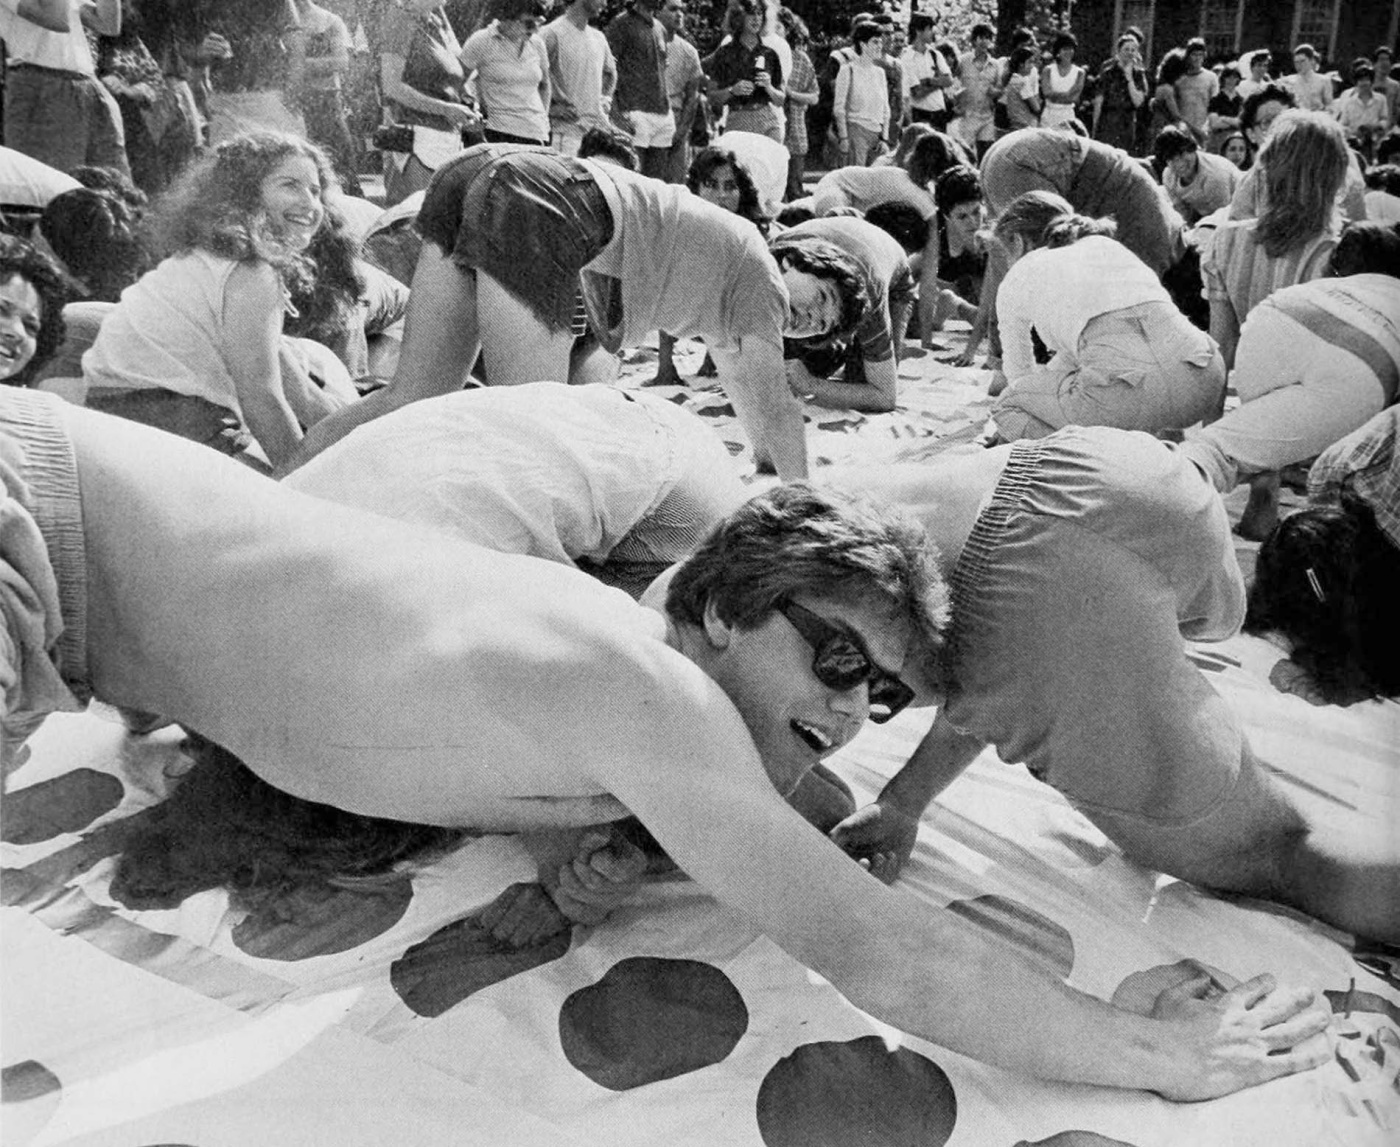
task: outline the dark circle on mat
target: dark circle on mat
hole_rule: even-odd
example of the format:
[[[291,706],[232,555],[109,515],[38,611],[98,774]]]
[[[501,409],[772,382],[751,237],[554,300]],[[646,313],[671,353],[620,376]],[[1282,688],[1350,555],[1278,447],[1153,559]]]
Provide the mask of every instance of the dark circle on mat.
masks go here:
[[[562,1049],[570,1064],[594,1082],[610,1090],[623,1091],[699,1070],[725,1060],[748,1028],[748,1010],[739,991],[722,971],[706,962],[634,956],[617,962],[597,983],[573,992],[563,1003],[559,1020]]]
[[[7,1104],[26,1102],[62,1090],[61,1082],[55,1074],[43,1064],[33,1060],[25,1060],[0,1068],[0,1102]]]
[[[473,916],[445,925],[424,940],[409,947],[390,967],[390,983],[396,993],[417,1015],[436,1018],[480,990],[557,959],[569,950],[573,930],[566,929],[534,945],[515,947],[495,939],[479,925]]]
[[[1057,1133],[1045,1139],[1036,1141],[1019,1141],[1014,1147],[1134,1147],[1134,1145],[1089,1131],[1074,1129]]]
[[[100,816],[116,808],[125,794],[121,781],[110,774],[87,768],[80,768],[43,782],[6,793],[0,818],[0,839],[15,845],[32,844],[85,828]]]
[[[952,1135],[958,1114],[954,1089],[945,1071],[924,1056],[907,1048],[888,1049],[882,1037],[873,1035],[843,1042],[816,1042],[800,1046],[770,1069],[759,1090],[756,1109],[759,1132],[766,1147],[942,1147]]]
[[[1067,929],[1040,913],[1014,900],[994,894],[949,903],[949,910],[979,924],[1003,940],[1010,942],[1026,954],[1044,964],[1059,977],[1067,977],[1072,970],[1074,962],[1074,942]]]

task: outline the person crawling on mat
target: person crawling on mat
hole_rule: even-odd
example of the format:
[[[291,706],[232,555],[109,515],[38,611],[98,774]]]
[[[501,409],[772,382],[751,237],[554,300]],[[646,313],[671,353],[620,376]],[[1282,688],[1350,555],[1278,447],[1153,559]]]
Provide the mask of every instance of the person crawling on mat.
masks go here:
[[[212,741],[280,792],[350,813],[446,828],[496,832],[603,824],[635,814],[682,870],[876,1018],[962,1054],[1046,1078],[1150,1090],[1181,1101],[1216,1096],[1326,1062],[1329,1013],[1311,990],[1279,986],[1266,974],[1221,993],[1204,976],[1167,989],[1144,1016],[1083,994],[967,921],[874,880],[782,800],[814,765],[850,741],[869,717],[893,717],[923,686],[921,664],[940,644],[945,594],[922,530],[904,519],[800,483],[775,487],[731,513],[672,577],[661,612],[562,564],[486,550],[440,532],[301,495],[193,443],[27,391],[0,392],[4,643],[0,648],[7,744],[51,710],[77,708],[83,695],[168,716]]]
[[[1188,658],[1185,640],[1220,640],[1235,634],[1245,616],[1245,592],[1223,503],[1182,450],[1142,433],[1099,427],[1068,427],[1044,438],[922,464],[832,475],[881,504],[902,505],[923,523],[936,544],[953,596],[952,622],[941,656],[947,696],[928,735],[875,801],[835,829],[833,838],[884,880],[893,880],[913,849],[919,819],[930,803],[987,746],[1057,789],[1138,863],[1205,887],[1273,899],[1361,936],[1392,942],[1400,938],[1400,853],[1394,840],[1356,840],[1350,825],[1311,821],[1257,760],[1233,711]],[[1330,579],[1325,592],[1346,593]]]

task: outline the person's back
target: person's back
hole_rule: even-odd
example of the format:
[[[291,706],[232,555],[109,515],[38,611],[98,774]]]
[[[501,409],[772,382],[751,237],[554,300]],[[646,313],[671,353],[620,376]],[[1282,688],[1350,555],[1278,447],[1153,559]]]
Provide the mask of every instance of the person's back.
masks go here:
[[[822,177],[813,190],[813,209],[820,216],[838,208],[849,207],[863,212],[878,203],[895,201],[908,203],[918,209],[927,218],[932,218],[937,211],[931,192],[915,185],[903,168],[882,165],[872,167],[848,166],[835,169]]]

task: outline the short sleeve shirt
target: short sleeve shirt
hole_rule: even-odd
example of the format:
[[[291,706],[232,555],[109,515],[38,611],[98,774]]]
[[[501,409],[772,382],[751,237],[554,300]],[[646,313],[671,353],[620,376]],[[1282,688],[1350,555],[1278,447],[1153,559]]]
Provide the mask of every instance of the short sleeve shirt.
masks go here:
[[[776,52],[760,43],[751,50],[735,39],[721,46],[704,61],[706,75],[718,87],[727,88],[741,80],[752,80],[760,65],[768,70],[771,82],[776,88],[783,85],[782,67]],[[770,102],[767,93],[756,87],[748,96],[731,96],[729,103],[735,107],[761,106]]]
[[[618,81],[614,96],[614,110],[618,112],[639,111],[664,115],[670,110],[666,81],[666,60],[667,50],[663,28],[659,21],[629,9],[621,13],[609,24],[606,35],[617,65]]]

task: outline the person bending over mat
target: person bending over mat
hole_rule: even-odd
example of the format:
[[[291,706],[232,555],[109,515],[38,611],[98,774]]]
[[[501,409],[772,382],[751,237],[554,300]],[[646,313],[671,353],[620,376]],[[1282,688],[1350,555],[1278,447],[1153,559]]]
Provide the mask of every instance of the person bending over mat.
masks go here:
[[[1391,942],[1400,938],[1400,859],[1395,840],[1354,840],[1352,825],[1309,821],[1257,760],[1234,713],[1187,657],[1185,640],[1221,640],[1237,632],[1245,615],[1245,591],[1221,498],[1182,451],[1147,434],[1102,427],[1069,427],[1045,437],[922,465],[833,473],[831,478],[884,504],[902,505],[924,523],[937,547],[953,594],[953,619],[942,659],[946,698],[928,735],[874,802],[834,831],[834,838],[884,879],[893,879],[912,850],[919,818],[932,800],[987,746],[1060,791],[1135,862],[1206,887],[1273,899],[1357,934]]]
[[[906,521],[798,483],[758,495],[725,520],[673,577],[660,612],[559,563],[491,552],[441,533],[299,494],[193,443],[26,391],[0,390],[4,637],[6,745],[50,711],[77,708],[82,695],[165,714],[216,743],[281,792],[363,816],[487,831],[582,827],[636,815],[683,871],[875,1017],[963,1054],[1042,1077],[1145,1089],[1182,1100],[1212,1097],[1326,1062],[1329,1014],[1312,991],[1280,987],[1263,975],[1220,994],[1203,978],[1167,990],[1143,1016],[1082,994],[966,921],[875,881],[781,799],[818,762],[851,740],[869,716],[889,718],[915,696],[925,656],[939,645],[945,597],[923,532]],[[589,855],[574,873],[580,898],[612,884],[610,858]]]
[[[310,438],[298,457],[302,462],[352,427],[409,401],[461,389],[479,351],[484,356],[487,381],[496,385],[546,379],[579,382],[611,379],[617,364],[598,355],[637,345],[652,331],[703,339],[717,366],[719,381],[751,439],[757,460],[787,479],[806,476],[807,460],[801,405],[787,387],[782,358],[782,336],[808,337],[854,329],[866,302],[859,271],[841,251],[812,238],[775,263],[754,226],[685,190],[608,165],[512,145],[481,145],[437,172],[417,222],[426,240],[414,276],[405,340],[394,382]],[[578,353],[572,324],[580,284],[594,341]]]

